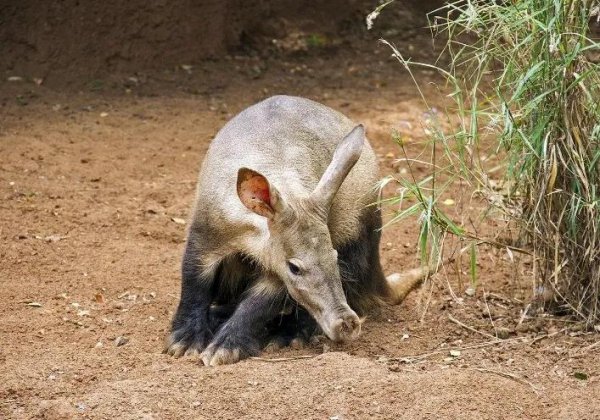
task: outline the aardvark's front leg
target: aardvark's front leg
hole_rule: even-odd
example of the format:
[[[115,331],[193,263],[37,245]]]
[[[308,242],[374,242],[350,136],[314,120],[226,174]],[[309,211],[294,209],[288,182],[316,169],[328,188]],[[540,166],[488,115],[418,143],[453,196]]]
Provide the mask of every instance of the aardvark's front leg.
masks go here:
[[[258,354],[263,346],[268,334],[266,325],[281,313],[286,293],[284,287],[279,280],[264,274],[253,287],[248,290],[229,320],[223,324],[208,346],[201,354],[201,359],[205,365],[212,366],[235,363],[240,360]]]

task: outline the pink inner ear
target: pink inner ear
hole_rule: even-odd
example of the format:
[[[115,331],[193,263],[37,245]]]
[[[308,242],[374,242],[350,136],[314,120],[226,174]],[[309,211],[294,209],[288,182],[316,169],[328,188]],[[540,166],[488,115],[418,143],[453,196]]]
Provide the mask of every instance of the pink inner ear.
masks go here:
[[[251,198],[257,199],[265,203],[270,206],[270,196],[269,187],[267,182],[264,177],[259,175],[255,175],[247,178],[243,181],[241,186],[243,191],[250,194]]]
[[[274,214],[274,210],[271,205],[271,197],[268,180],[260,174],[245,168],[241,168],[238,173],[237,190],[240,199],[244,206],[253,212],[269,219],[273,218]]]
[[[270,194],[269,190],[268,185],[263,178],[259,176],[255,176],[249,180],[250,184],[251,182],[250,189],[253,195],[257,198],[269,205],[270,205]]]

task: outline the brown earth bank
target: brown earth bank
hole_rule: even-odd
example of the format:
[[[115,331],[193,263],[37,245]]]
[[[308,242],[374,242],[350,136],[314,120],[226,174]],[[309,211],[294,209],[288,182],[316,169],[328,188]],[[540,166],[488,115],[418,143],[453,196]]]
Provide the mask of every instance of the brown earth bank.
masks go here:
[[[210,140],[224,123],[244,107],[273,94],[299,94],[334,107],[367,127],[367,132],[380,159],[382,176],[406,174],[407,166],[390,136],[393,129],[403,134],[409,152],[417,156],[425,142],[423,121],[431,115],[406,75],[383,46],[363,38],[282,55],[272,58],[251,54],[232,54],[223,59],[196,63],[192,67],[113,72],[91,84],[83,73],[62,91],[27,79],[0,84],[0,373],[0,417],[7,418],[349,418],[533,418],[591,419],[600,417],[599,336],[582,330],[579,324],[542,314],[521,316],[530,296],[532,268],[527,260],[501,250],[482,248],[479,254],[479,283],[470,290],[466,260],[450,264],[400,306],[385,308],[365,321],[363,334],[351,344],[335,345],[324,339],[300,349],[284,349],[229,366],[208,369],[192,358],[175,359],[160,353],[179,297],[179,271],[187,219],[193,199],[197,170]],[[388,274],[416,266],[417,220],[387,226],[381,245],[383,270]],[[393,33],[403,51],[418,59],[432,58],[429,40],[418,33]],[[449,214],[476,220],[481,203],[468,200],[470,193],[456,188]],[[416,74],[434,99],[439,81],[427,70]],[[419,175],[427,174],[428,166],[415,164],[412,168]],[[489,222],[484,229],[503,229],[502,223]],[[440,110],[442,98],[431,101]]]
[[[433,10],[442,3],[438,0],[419,2],[412,0],[391,6],[372,31],[367,33],[364,18],[378,3],[372,0],[264,0],[256,1],[226,0],[178,0],[128,1],[54,0],[41,2],[33,0],[1,0],[0,8],[0,70],[5,77],[20,77],[40,80],[47,84],[64,86],[79,80],[93,80],[116,71],[134,72],[143,69],[158,69],[192,65],[203,59],[220,57],[227,52],[243,51],[265,56],[281,51],[282,47],[294,45],[297,50],[327,45],[344,39],[339,35],[376,39],[383,34],[390,36],[390,31],[412,31],[424,25],[424,11]],[[420,19],[406,18],[416,14]]]

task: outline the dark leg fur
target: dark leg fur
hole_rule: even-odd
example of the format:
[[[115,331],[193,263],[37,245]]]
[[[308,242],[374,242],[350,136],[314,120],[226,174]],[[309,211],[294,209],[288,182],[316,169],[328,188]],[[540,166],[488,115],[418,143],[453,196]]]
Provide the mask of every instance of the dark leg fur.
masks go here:
[[[207,250],[203,248],[204,243],[203,238],[213,234],[208,226],[191,227],[182,265],[182,285],[180,302],[172,323],[172,332],[168,339],[166,350],[168,354],[178,357],[185,354],[192,355],[198,354],[204,350],[223,323],[227,321],[234,311],[245,288],[255,280],[258,272],[256,266],[249,260],[240,255],[233,255],[226,258],[220,263],[218,267],[209,272],[201,272],[202,258],[207,254]]]
[[[252,289],[248,290],[230,318],[224,323],[207,348],[201,355],[204,364],[212,366],[233,363],[250,356],[257,355],[260,351],[268,335],[267,325],[281,313],[285,297],[284,287],[277,291],[256,291]]]
[[[309,342],[312,336],[321,331],[313,317],[302,307],[297,306],[288,314],[283,314],[275,319],[268,327],[269,333],[269,338],[265,348],[267,350],[276,350],[287,346],[296,347],[302,347],[305,343]]]
[[[382,223],[379,209],[373,206],[365,209],[360,220],[361,229],[359,237],[355,240],[338,249],[338,259],[342,283],[347,296],[349,306],[356,311],[360,316],[368,310],[378,305],[389,293],[387,283],[379,259],[379,247],[381,236],[380,230]]]
[[[180,303],[172,322],[172,332],[169,336],[165,351],[169,354],[178,357],[184,354],[190,354],[200,352],[206,347],[212,335],[209,323],[209,310],[213,297],[213,288],[215,273],[201,273],[200,266],[200,260],[202,253],[199,235],[192,230],[186,246],[182,267],[182,283]]]

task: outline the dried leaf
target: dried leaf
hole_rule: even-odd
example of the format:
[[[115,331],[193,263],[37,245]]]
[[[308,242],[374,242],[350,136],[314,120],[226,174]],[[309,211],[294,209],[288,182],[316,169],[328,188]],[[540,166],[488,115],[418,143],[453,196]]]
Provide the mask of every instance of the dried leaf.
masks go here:
[[[44,240],[49,243],[52,243],[57,242],[63,239],[67,238],[67,236],[64,236],[56,234],[55,235],[51,235],[44,237]]]
[[[128,343],[130,339],[124,336],[119,336],[114,340],[115,344],[117,347],[122,346]]]

